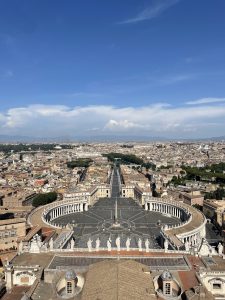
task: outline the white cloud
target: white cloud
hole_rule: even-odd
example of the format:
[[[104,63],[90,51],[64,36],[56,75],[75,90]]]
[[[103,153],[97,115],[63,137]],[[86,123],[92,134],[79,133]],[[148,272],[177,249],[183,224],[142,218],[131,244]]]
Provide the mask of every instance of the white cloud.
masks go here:
[[[204,103],[194,107],[190,106],[175,107],[158,103],[152,105],[140,107],[117,107],[106,105],[87,106],[77,107],[70,107],[63,105],[32,105],[25,107],[12,108],[5,112],[0,112],[0,130],[2,134],[41,136],[45,137],[70,136],[80,136],[90,134],[100,135],[113,134],[118,134],[133,135],[133,134],[154,136],[155,135],[173,137],[177,136],[181,137],[187,134],[195,134],[199,136],[206,136],[208,133],[216,135],[224,135],[225,121],[225,105],[223,101],[218,105],[213,104],[212,97],[210,102],[204,102],[200,99],[192,102],[199,103]],[[225,100],[225,98],[217,99],[219,100]]]
[[[159,1],[154,1],[154,3],[149,7],[145,9],[139,13],[134,17],[123,21],[118,23],[119,24],[129,24],[136,23],[147,20],[150,20],[157,17],[163,13],[164,11],[168,9],[172,6],[178,3],[181,0],[157,0]]]
[[[108,129],[113,131],[122,130],[138,129],[144,128],[147,126],[140,124],[139,124],[126,120],[122,120],[118,121],[114,120],[109,120],[106,125],[105,124],[104,130],[106,130]]]
[[[225,98],[201,98],[203,99],[193,100],[195,101],[190,101],[186,102],[186,104],[191,105],[198,105],[207,104],[220,103],[225,102]]]

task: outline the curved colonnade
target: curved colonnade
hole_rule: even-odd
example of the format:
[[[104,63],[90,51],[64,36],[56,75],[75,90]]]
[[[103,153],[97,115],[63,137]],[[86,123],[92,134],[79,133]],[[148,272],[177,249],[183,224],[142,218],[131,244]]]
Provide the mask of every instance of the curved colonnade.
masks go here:
[[[66,199],[68,200],[63,200],[51,203],[51,204],[45,206],[45,207],[42,214],[42,221],[47,224],[53,227],[60,228],[64,227],[59,224],[54,224],[54,220],[61,216],[62,216],[73,213],[79,212],[88,211],[88,202],[86,201],[77,201],[70,199],[72,200]]]
[[[206,234],[205,225],[207,221],[204,215],[200,211],[189,205],[166,198],[157,198],[151,197],[145,201],[145,210],[153,211],[178,218],[181,220],[181,223],[177,225],[164,226],[161,231],[161,234],[163,238],[168,240],[172,247],[178,249],[183,246],[187,243],[191,246],[200,246],[203,237],[204,239]]]

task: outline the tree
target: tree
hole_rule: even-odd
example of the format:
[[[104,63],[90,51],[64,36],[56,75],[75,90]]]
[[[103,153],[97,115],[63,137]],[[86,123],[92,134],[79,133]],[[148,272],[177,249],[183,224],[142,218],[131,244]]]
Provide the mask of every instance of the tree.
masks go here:
[[[72,168],[72,169],[76,167],[80,167],[87,168],[90,164],[92,161],[92,160],[88,158],[86,159],[78,159],[74,161],[68,162],[67,161],[67,166],[68,168]]]
[[[39,194],[33,198],[32,204],[34,207],[38,207],[39,206],[48,204],[54,202],[57,198],[57,193],[55,192],[48,192],[50,193]]]
[[[107,157],[109,161],[114,162],[116,158],[119,158],[123,164],[133,164],[142,165],[144,163],[143,159],[140,158],[133,154],[126,154],[118,153],[110,152],[112,153],[104,154],[102,155],[105,157]]]
[[[204,195],[204,199],[213,199],[222,200],[225,196],[225,189],[221,188],[219,188],[215,191],[207,193]]]

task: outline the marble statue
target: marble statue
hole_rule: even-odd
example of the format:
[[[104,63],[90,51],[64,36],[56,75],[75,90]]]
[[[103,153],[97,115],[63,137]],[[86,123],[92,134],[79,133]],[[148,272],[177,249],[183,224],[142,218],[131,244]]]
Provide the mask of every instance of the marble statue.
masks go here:
[[[139,251],[142,251],[142,241],[140,237],[138,240],[138,245]]]
[[[75,242],[73,238],[72,237],[70,247],[72,251],[74,248]]]
[[[107,240],[107,245],[108,251],[111,251],[111,246],[112,248],[111,243],[112,242],[110,238]]]
[[[88,243],[87,241],[87,246],[90,253],[92,250],[92,242],[93,242],[89,237]]]
[[[146,252],[149,252],[149,247],[150,243],[148,239],[147,240],[146,238],[145,243]]]
[[[218,253],[221,257],[223,254],[223,246],[220,242],[218,245]]]
[[[43,243],[41,239],[41,236],[37,234],[36,235],[37,243],[40,249],[42,247]]]
[[[120,251],[120,237],[119,236],[117,237],[115,242],[117,247],[117,251]]]
[[[203,256],[209,256],[210,254],[210,246],[205,238],[202,238],[201,246],[200,247],[198,253],[198,255]]]
[[[130,249],[130,244],[131,238],[128,237],[126,241],[126,246],[128,252]]]
[[[36,235],[32,238],[29,251],[31,253],[40,253],[40,248],[38,244],[37,237]]]
[[[49,242],[50,251],[54,250],[53,249],[53,238],[51,238]]]
[[[186,241],[185,244],[185,251],[189,252],[190,250],[190,246],[188,241]]]
[[[168,251],[169,243],[168,245],[168,240],[166,238],[164,241],[164,248],[166,253]]]
[[[96,241],[96,251],[99,251],[100,244],[100,240],[98,236],[98,239]]]

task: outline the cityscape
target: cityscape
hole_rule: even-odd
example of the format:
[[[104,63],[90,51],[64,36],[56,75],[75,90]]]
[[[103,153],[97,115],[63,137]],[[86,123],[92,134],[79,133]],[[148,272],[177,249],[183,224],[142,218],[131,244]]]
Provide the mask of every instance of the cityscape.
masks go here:
[[[126,0],[122,1],[2,0],[0,4],[0,292],[1,300],[177,300],[225,300],[225,56],[225,2],[221,0]]]

